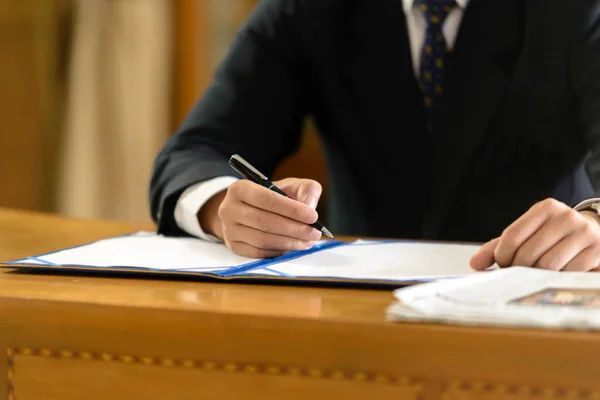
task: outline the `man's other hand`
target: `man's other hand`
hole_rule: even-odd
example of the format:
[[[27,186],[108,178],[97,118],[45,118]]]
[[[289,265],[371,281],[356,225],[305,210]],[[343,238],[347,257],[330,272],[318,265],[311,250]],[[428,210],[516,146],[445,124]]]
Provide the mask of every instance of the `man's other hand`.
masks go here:
[[[496,264],[502,268],[513,266],[521,266],[552,270],[573,271],[587,271],[596,270],[600,265],[600,226],[597,216],[587,212],[577,212],[565,204],[553,199],[547,199],[536,204],[518,219],[503,231],[502,235],[484,244],[471,260],[471,267],[476,270],[484,270]]]

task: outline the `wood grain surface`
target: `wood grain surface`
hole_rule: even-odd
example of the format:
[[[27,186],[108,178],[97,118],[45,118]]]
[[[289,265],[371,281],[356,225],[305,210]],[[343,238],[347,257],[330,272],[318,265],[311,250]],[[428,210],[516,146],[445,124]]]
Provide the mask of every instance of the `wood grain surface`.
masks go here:
[[[7,270],[0,275],[0,384],[0,399],[213,399],[445,399],[503,400],[514,399],[600,399],[600,337],[597,333],[397,323],[385,321],[385,309],[393,299],[391,291],[253,285],[28,273]],[[0,209],[0,260],[8,260],[138,230],[153,229],[149,226],[101,221],[80,221],[48,215]]]

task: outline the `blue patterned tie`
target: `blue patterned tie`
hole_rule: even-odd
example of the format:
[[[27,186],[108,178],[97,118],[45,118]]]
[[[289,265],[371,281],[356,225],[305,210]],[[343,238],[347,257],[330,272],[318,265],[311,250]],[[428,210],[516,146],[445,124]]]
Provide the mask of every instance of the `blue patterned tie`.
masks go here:
[[[423,92],[427,129],[431,134],[434,131],[436,118],[435,108],[443,92],[443,84],[445,55],[449,52],[442,30],[443,24],[449,13],[456,4],[454,0],[415,0],[415,4],[423,11],[427,24],[425,39],[421,53],[420,68],[420,84]]]

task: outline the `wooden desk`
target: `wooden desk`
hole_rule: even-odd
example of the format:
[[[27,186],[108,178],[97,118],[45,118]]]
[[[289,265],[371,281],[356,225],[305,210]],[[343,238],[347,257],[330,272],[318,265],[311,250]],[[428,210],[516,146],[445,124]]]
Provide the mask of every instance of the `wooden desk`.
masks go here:
[[[469,399],[478,400],[521,399],[600,399],[600,335],[593,333],[520,330],[391,323],[384,322],[384,308],[393,300],[390,292],[148,280],[58,276],[8,272],[0,274],[0,380],[0,399],[34,400],[57,399],[258,399],[262,400],[325,399]],[[51,216],[0,210],[0,260],[12,259],[147,227],[119,223],[74,221]]]

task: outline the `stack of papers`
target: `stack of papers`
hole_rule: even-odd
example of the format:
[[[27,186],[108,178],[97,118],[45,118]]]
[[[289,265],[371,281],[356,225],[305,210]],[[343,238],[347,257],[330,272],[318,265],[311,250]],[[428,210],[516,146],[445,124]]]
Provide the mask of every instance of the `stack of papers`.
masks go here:
[[[477,273],[469,267],[469,260],[480,246],[474,245],[414,242],[410,241],[370,241],[358,240],[353,242],[321,241],[309,250],[290,252],[280,257],[268,259],[252,259],[235,255],[221,243],[215,243],[193,238],[177,238],[161,236],[151,232],[138,232],[130,235],[106,239],[72,248],[2,263],[6,266],[28,268],[84,270],[101,273],[105,271],[137,271],[181,275],[197,275],[221,279],[239,278],[261,280],[288,280],[314,282],[342,282],[392,285],[398,287],[411,283],[466,276]]]
[[[600,273],[590,272],[562,272],[520,267],[512,267],[477,274],[473,276],[452,280],[439,281],[395,290],[394,295],[398,301],[387,309],[388,320],[401,321],[431,321],[456,324],[473,325],[523,326],[562,329],[600,329]]]

